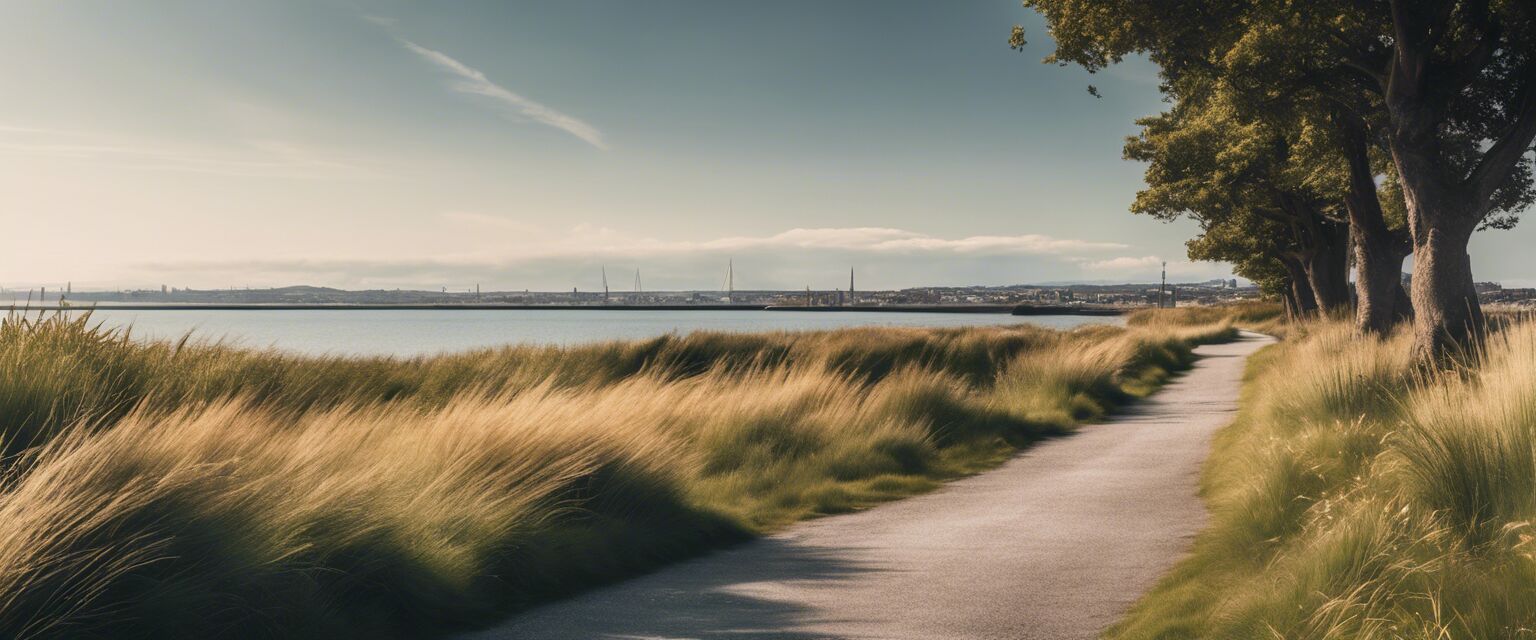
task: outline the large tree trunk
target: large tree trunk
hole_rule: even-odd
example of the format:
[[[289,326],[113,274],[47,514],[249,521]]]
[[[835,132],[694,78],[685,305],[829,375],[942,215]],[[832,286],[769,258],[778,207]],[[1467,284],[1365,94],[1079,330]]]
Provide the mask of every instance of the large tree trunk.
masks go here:
[[[1288,319],[1293,321],[1299,318],[1299,316],[1293,290],[1288,286],[1281,294],[1281,300]]]
[[[1415,311],[1415,352],[1424,357],[1435,357],[1474,345],[1480,340],[1484,331],[1484,318],[1475,289],[1467,246],[1473,226],[1441,224],[1418,230],[1412,284],[1412,298]]]
[[[1411,306],[1401,283],[1402,264],[1409,251],[1408,240],[1388,227],[1380,202],[1374,174],[1369,163],[1369,143],[1365,124],[1359,117],[1349,113],[1341,113],[1336,116],[1349,168],[1349,187],[1344,198],[1349,217],[1357,272],[1356,287],[1356,328],[1360,333],[1368,335],[1386,335],[1399,319],[1412,316]]]
[[[1356,287],[1357,294],[1356,327],[1359,332],[1368,335],[1386,335],[1399,320],[1412,317],[1412,305],[1402,285],[1402,268],[1406,253],[1392,237],[1371,236],[1361,232],[1361,226],[1354,225],[1354,246],[1357,272]]]
[[[1329,315],[1340,313],[1349,308],[1351,301],[1348,279],[1348,251],[1349,229],[1347,225],[1321,221],[1318,226],[1315,248],[1307,256],[1303,266],[1317,306],[1322,313]]]
[[[1281,262],[1288,272],[1290,286],[1288,295],[1293,319],[1302,319],[1315,315],[1318,308],[1315,297],[1304,268],[1300,259],[1287,256],[1281,258]]]
[[[1484,319],[1476,293],[1467,247],[1471,236],[1489,206],[1486,201],[1479,203],[1463,189],[1448,185],[1432,154],[1415,145],[1407,135],[1393,138],[1392,153],[1402,181],[1413,245],[1414,265],[1411,294],[1415,317],[1415,353],[1422,359],[1434,359],[1475,345],[1484,334]]]

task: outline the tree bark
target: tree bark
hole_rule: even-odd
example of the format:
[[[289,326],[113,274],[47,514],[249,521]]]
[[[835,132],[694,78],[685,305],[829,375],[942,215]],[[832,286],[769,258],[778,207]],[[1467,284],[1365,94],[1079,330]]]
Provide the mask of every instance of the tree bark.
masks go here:
[[[1290,283],[1289,295],[1294,319],[1302,319],[1316,315],[1318,307],[1314,294],[1301,260],[1295,257],[1287,256],[1281,258],[1281,262],[1287,271]]]
[[[1412,280],[1411,296],[1415,317],[1415,352],[1421,359],[1436,359],[1475,345],[1484,334],[1483,316],[1476,293],[1467,247],[1471,235],[1491,205],[1486,201],[1478,201],[1459,185],[1446,177],[1431,151],[1416,145],[1424,136],[1399,133],[1391,138],[1391,151],[1402,181],[1415,259]]]
[[[1402,286],[1402,264],[1411,246],[1405,234],[1396,232],[1388,227],[1380,202],[1374,174],[1369,163],[1369,142],[1365,124],[1359,117],[1349,113],[1339,113],[1337,117],[1343,150],[1349,165],[1349,187],[1344,198],[1349,217],[1357,272],[1356,287],[1356,329],[1363,335],[1384,335],[1390,332],[1398,320],[1412,316],[1411,304]]]
[[[1479,342],[1485,330],[1484,319],[1475,289],[1467,245],[1474,225],[1432,224],[1417,234],[1412,285],[1412,298],[1415,311],[1415,352],[1422,358],[1435,358],[1473,346]]]
[[[1352,225],[1355,255],[1357,304],[1356,309],[1356,329],[1363,335],[1387,335],[1398,321],[1413,317],[1412,304],[1402,284],[1402,266],[1407,253],[1393,238],[1367,235],[1359,225]]]
[[[1287,191],[1275,190],[1276,205],[1281,214],[1273,216],[1274,220],[1289,227],[1296,247],[1292,255],[1297,259],[1317,309],[1328,316],[1342,313],[1352,302],[1348,285],[1349,249],[1349,225],[1327,219],[1321,208],[1324,203],[1309,198],[1305,195]]]
[[[1318,309],[1323,313],[1329,315],[1340,313],[1349,308],[1351,299],[1348,282],[1348,254],[1349,226],[1323,221],[1318,224],[1314,240],[1316,244],[1306,257],[1303,265],[1307,279]]]

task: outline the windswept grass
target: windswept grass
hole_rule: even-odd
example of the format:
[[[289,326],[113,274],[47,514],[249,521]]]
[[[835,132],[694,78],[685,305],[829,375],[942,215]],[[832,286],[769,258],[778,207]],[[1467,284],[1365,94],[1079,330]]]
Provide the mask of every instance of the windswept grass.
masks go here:
[[[1536,636],[1536,391],[1536,325],[1515,320],[1493,335],[1478,359],[1452,371],[1427,372],[1410,361],[1411,335],[1381,340],[1359,339],[1341,321],[1304,325],[1288,340],[1252,360],[1240,420],[1219,435],[1203,481],[1214,518],[1191,558],[1181,564],[1108,635],[1115,638],[1515,638]]]
[[[1241,328],[1279,336],[1285,335],[1289,326],[1284,308],[1281,304],[1266,302],[1244,302],[1227,305],[1213,306],[1187,306],[1168,309],[1141,309],[1133,311],[1127,316],[1127,325],[1135,327],[1191,327],[1230,324]]]
[[[709,333],[570,348],[515,347],[417,359],[300,357],[193,342],[141,344],[80,318],[11,316],[0,325],[0,435],[6,456],[0,466],[0,638],[407,637],[439,633],[815,515],[841,512],[928,489],[940,481],[995,464],[1029,442],[1099,416],[1146,391],[1189,362],[1192,343],[1229,337],[1230,327],[1087,328],[1065,333],[1029,327],[941,330],[879,329],[745,335]]]

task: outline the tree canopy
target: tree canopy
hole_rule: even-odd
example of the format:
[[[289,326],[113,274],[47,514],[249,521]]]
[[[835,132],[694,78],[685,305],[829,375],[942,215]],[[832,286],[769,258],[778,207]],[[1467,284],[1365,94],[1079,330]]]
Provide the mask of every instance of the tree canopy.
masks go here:
[[[1215,172],[1212,176],[1176,175],[1163,167],[1148,169],[1149,188],[1137,199],[1136,210],[1163,216],[1178,211],[1220,212],[1210,198],[1235,198],[1226,208],[1261,215],[1253,191],[1291,191],[1294,197],[1322,197],[1321,217],[1348,219],[1360,267],[1361,327],[1383,319],[1382,306],[1367,314],[1370,300],[1389,295],[1407,248],[1415,252],[1413,302],[1420,349],[1435,353],[1479,335],[1481,321],[1465,246],[1474,229],[1511,227],[1533,198],[1530,150],[1536,135],[1536,3],[1525,0],[1173,0],[1024,0],[1024,6],[1044,15],[1055,46],[1046,63],[1079,65],[1093,73],[1136,53],[1159,65],[1163,90],[1174,105],[1162,120],[1143,121],[1143,135],[1128,147],[1128,155],[1157,164],[1203,166]],[[1212,144],[1225,148],[1188,163],[1188,149]],[[1020,50],[1026,43],[1023,29],[1016,26],[1009,43]],[[1411,247],[1400,247],[1404,230],[1411,238]],[[1211,131],[1218,121],[1231,129]]]

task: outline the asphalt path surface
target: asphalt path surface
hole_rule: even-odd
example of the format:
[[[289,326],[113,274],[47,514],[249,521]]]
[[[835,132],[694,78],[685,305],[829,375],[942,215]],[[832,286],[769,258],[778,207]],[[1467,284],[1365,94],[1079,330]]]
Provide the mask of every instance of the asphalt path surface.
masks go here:
[[[1233,420],[1246,357],[1272,340],[1246,332],[1239,342],[1201,347],[1195,367],[1149,398],[1107,422],[1083,427],[1072,435],[1041,442],[995,470],[953,482],[936,491],[852,514],[807,521],[777,534],[527,612],[495,628],[467,637],[482,639],[960,639],[1076,639],[1097,637],[1186,552],[1207,518],[1197,491],[1198,475],[1213,433]]]

